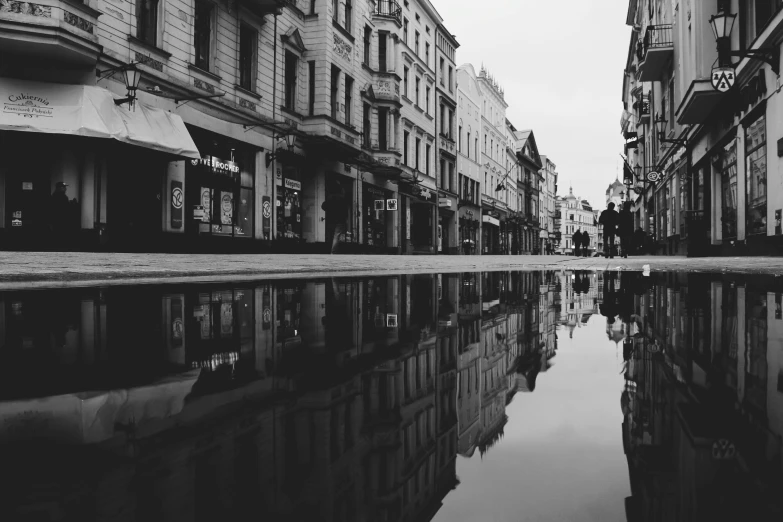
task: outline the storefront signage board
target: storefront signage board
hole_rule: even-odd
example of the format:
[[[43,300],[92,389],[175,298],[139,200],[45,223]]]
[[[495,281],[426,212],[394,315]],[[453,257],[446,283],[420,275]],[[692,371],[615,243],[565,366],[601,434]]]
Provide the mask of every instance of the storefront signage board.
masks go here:
[[[271,236],[271,213],[272,215],[271,198],[268,196],[262,196],[262,227],[264,240],[269,240]]]
[[[175,229],[182,229],[184,200],[183,183],[180,181],[172,180],[170,184],[171,188],[171,200],[170,204],[171,208],[171,227]]]
[[[214,174],[232,176],[239,173],[240,169],[237,163],[212,156],[204,156],[200,159],[194,159],[190,161],[193,166],[200,166],[205,169]]]
[[[33,183],[31,182],[23,182],[22,185],[22,190],[25,191],[32,191],[33,189]]]
[[[285,178],[284,181],[284,185],[286,188],[298,191],[301,191],[301,182],[296,180]]]

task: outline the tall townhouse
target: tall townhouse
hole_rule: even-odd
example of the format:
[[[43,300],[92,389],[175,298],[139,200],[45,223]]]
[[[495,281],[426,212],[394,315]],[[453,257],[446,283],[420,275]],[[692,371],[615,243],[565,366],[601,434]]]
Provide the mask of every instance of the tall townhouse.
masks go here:
[[[507,198],[509,193],[507,171],[505,167],[505,112],[508,105],[504,99],[504,91],[483,67],[478,76],[478,81],[482,103],[481,111],[482,123],[482,150],[481,165],[483,165],[482,220],[482,254],[499,254],[508,253],[509,246],[505,239],[508,214]]]
[[[483,252],[481,241],[482,237],[481,196],[483,192],[481,185],[483,166],[479,144],[483,142],[481,111],[483,98],[476,73],[472,65],[466,64],[457,68],[458,124],[458,138],[457,164],[459,191],[459,236],[463,254],[477,255]]]
[[[546,219],[542,223],[542,243],[545,252],[551,249],[556,249],[560,240],[558,228],[555,225],[557,185],[558,177],[557,168],[550,158],[545,155],[541,155],[541,160],[543,167],[540,172],[544,178],[543,190],[545,206],[540,213]],[[546,229],[546,234],[543,233]]]
[[[590,242],[589,247],[590,253],[595,252],[599,241],[597,225],[594,212],[589,202],[578,197],[574,196],[572,187],[568,196],[557,198],[557,212],[561,215],[560,224],[560,234],[562,238],[558,252],[567,255],[575,252],[575,248],[573,242],[573,235],[578,231],[588,233]]]
[[[516,155],[516,134],[517,130],[510,121],[505,119],[504,149],[505,170],[507,177],[503,186],[503,192],[497,193],[508,205],[508,214],[505,235],[506,244],[509,245],[509,254],[517,255],[523,252],[523,239],[524,213],[520,211],[524,209],[525,190],[522,175],[523,171]]]
[[[459,235],[457,209],[461,189],[457,172],[457,155],[461,145],[461,126],[457,120],[457,84],[455,54],[459,44],[442,23],[436,28],[436,64],[435,68],[436,78],[436,132],[438,136],[438,164],[439,252],[453,254],[462,253]]]
[[[634,28],[625,73],[623,126],[630,163],[643,197],[636,199],[639,220],[656,241],[659,253],[715,254],[730,255],[771,252],[779,249],[783,192],[778,183],[768,183],[767,172],[778,170],[779,159],[767,144],[767,135],[779,136],[780,118],[769,115],[780,114],[778,85],[780,41],[777,37],[783,21],[782,4],[772,0],[723,0],[712,2],[696,2],[686,10],[667,2],[629,2],[627,23]],[[719,42],[709,20],[717,15],[728,22]],[[713,76],[720,81],[722,66],[735,84],[713,87]],[[650,170],[660,174],[655,181],[648,178]]]
[[[523,183],[524,191],[523,207],[520,211],[523,215],[522,250],[526,253],[540,254],[540,238],[541,224],[538,211],[539,203],[539,187],[541,180],[541,172],[542,165],[533,130],[523,130],[515,133],[516,142],[515,149],[518,161],[521,167],[521,179]]]
[[[276,129],[268,72],[272,18],[292,19],[291,8],[278,12],[278,1],[254,0],[240,4],[204,1],[148,0],[102,2],[54,0],[42,4],[4,2],[0,8],[0,96],[4,105],[0,120],[0,150],[5,159],[0,174],[5,188],[0,199],[0,227],[6,248],[190,250],[245,250],[268,235],[263,207],[272,183],[265,165],[265,151],[271,150]],[[71,204],[53,211],[51,193],[64,190]]]

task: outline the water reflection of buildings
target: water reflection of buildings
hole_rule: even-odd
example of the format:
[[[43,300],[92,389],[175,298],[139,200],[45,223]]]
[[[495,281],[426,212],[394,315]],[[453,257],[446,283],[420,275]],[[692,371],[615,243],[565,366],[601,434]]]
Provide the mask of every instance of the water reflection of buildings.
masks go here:
[[[771,278],[757,277],[740,278],[707,274],[671,275],[655,274],[647,279],[636,273],[613,274],[621,284],[616,300],[628,309],[623,318],[629,335],[624,342],[626,386],[620,401],[624,412],[623,439],[630,472],[632,495],[626,502],[629,521],[700,520],[783,520],[783,502],[779,493],[783,490],[783,318],[781,314],[781,285]]]
[[[457,486],[456,455],[488,450],[502,435],[507,404],[518,390],[533,389],[515,373],[534,370],[533,360],[546,361],[554,355],[555,345],[549,307],[555,301],[538,293],[556,282],[537,273],[470,273],[296,282],[98,288],[0,294],[0,340],[7,364],[0,368],[0,439],[5,487],[0,499],[13,512],[37,519],[240,520],[269,517],[290,520],[430,520],[449,491]]]
[[[591,316],[598,312],[599,288],[603,283],[603,276],[602,272],[578,271],[562,271],[559,275],[559,314],[557,323],[565,327],[569,332],[569,336],[573,336],[574,330],[587,323]]]

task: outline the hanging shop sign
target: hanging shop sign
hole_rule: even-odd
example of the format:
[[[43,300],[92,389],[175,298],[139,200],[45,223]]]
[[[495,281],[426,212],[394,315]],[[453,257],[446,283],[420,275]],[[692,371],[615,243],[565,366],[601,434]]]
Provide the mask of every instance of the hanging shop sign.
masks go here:
[[[271,217],[272,213],[271,206],[271,198],[268,196],[262,196],[262,227],[264,240],[269,240],[271,235]]]
[[[485,223],[491,224],[495,226],[500,226],[500,222],[497,218],[487,215],[483,215],[481,220]]]
[[[447,198],[439,198],[438,202],[440,208],[445,208],[449,209],[452,207],[452,203],[451,199]]]
[[[386,209],[392,211],[396,211],[398,207],[397,206],[397,199],[387,199],[386,204]]]
[[[171,188],[171,200],[170,204],[171,208],[171,227],[174,229],[178,229],[182,228],[184,199],[183,186],[181,181],[172,180],[170,184]]]
[[[711,82],[714,89],[720,92],[724,93],[730,90],[733,86],[735,82],[735,70],[733,66],[726,66],[722,67],[717,67],[712,70]]]
[[[200,159],[192,159],[190,163],[194,166],[199,166],[204,169],[213,174],[220,175],[225,175],[232,176],[239,173],[239,167],[236,162],[224,160],[213,156],[204,156]]]
[[[646,176],[648,181],[654,183],[660,180],[662,176],[659,172],[655,171],[649,171]]]
[[[302,186],[300,181],[299,181],[286,178],[284,180],[284,184],[285,188],[286,188],[297,191],[301,191]]]

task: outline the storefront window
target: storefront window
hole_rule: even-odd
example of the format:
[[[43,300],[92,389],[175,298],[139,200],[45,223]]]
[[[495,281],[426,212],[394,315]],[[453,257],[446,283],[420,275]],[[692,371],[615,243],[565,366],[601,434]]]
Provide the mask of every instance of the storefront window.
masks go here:
[[[188,161],[186,191],[191,221],[198,226],[191,226],[188,230],[202,234],[239,237],[253,237],[254,152],[239,153],[235,150],[220,150],[216,149],[199,160]]]
[[[730,144],[726,146],[720,162],[722,186],[722,232],[724,240],[737,237],[737,177],[736,154],[736,141],[732,140]]]
[[[686,214],[689,209],[690,195],[690,186],[688,180],[688,170],[687,165],[683,165],[680,169],[679,173],[680,187],[680,218],[679,222],[680,234],[683,238],[687,236],[687,224]]]
[[[746,168],[746,222],[747,234],[766,234],[767,198],[766,184],[767,180],[766,151],[765,116],[762,116],[746,129],[746,138],[745,142],[747,163]]]
[[[302,188],[301,183],[298,179],[299,175],[297,168],[287,167],[283,169],[283,177],[278,179],[277,196],[276,209],[277,207],[277,235],[278,239],[291,239],[298,240],[302,238]]]
[[[363,189],[364,241],[366,245],[383,248],[387,246],[386,233],[387,228],[386,217],[386,213],[387,200],[392,199],[391,194],[384,190],[365,183]]]

